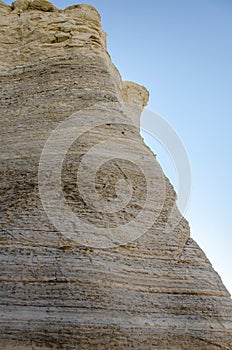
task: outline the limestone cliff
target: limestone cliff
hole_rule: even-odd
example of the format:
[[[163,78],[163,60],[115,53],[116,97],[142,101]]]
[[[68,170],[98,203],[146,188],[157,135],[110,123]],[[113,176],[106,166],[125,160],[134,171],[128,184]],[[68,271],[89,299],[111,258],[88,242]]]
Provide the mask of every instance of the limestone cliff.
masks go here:
[[[106,47],[106,36],[101,27],[99,13],[91,5],[76,5],[60,10],[45,0],[18,0],[10,7],[0,1],[0,54],[2,146],[1,159],[1,268],[0,349],[12,350],[59,349],[96,349],[119,350],[130,349],[195,350],[232,349],[232,301],[221,280],[200,248],[190,237],[188,223],[181,216],[175,204],[176,196],[170,183],[164,176],[155,158],[143,142],[138,131],[139,116],[148,99],[147,89],[130,82],[122,82],[120,75],[112,63]],[[62,168],[60,172],[62,191],[66,204],[74,214],[82,220],[83,226],[70,228],[64,214],[63,230],[57,229],[56,223],[61,221],[62,210],[57,211],[53,201],[53,189],[56,185],[55,166],[68,130],[68,149],[62,159]],[[88,162],[83,176],[77,171],[85,156],[94,146],[96,151],[90,159],[100,159],[100,145],[104,145],[105,139],[111,147],[109,154],[103,152],[107,161],[96,169],[94,184],[98,192],[91,203],[92,188],[89,183],[91,167]],[[73,143],[69,140],[73,134],[72,124],[59,129],[60,125],[77,112],[79,126],[73,131],[82,133]],[[122,208],[118,207],[118,194],[124,204],[124,186],[118,193],[117,188],[119,178],[129,185],[130,198]],[[150,175],[154,177],[154,186],[150,186],[150,199],[153,204],[147,207],[146,223],[140,213],[145,207]],[[56,128],[60,147],[43,152],[53,141],[49,136]],[[144,234],[136,236],[138,228],[143,228],[152,217],[154,224],[149,226]],[[126,239],[116,229],[125,226]],[[84,227],[95,227],[95,231],[82,232]],[[105,202],[109,203],[105,210],[97,210],[98,205],[104,206]],[[141,172],[137,166],[138,162],[146,166]],[[97,117],[101,122],[88,119],[90,115]],[[49,219],[49,211],[54,213],[54,222]],[[81,179],[80,188],[76,187],[79,175]],[[41,168],[41,159],[49,169]],[[104,237],[106,230],[112,234]],[[42,190],[38,185],[42,181]],[[112,235],[117,232],[117,239]],[[90,126],[86,128],[87,120]]]

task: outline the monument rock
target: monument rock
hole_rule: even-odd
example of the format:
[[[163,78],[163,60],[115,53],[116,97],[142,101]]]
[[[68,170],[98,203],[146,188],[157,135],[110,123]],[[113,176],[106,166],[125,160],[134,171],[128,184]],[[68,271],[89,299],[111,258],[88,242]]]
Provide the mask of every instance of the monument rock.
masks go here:
[[[0,349],[9,350],[69,349],[88,350],[156,349],[161,350],[232,350],[232,301],[220,278],[203,252],[190,236],[188,223],[181,215],[176,205],[176,195],[172,186],[163,173],[154,155],[144,143],[139,131],[139,117],[148,100],[148,93],[145,88],[131,82],[123,82],[118,71],[112,63],[106,47],[106,35],[102,29],[98,12],[90,5],[76,5],[60,10],[45,0],[17,0],[10,6],[0,2],[0,26],[1,132],[2,136],[1,161],[1,229],[0,244],[1,252]]]

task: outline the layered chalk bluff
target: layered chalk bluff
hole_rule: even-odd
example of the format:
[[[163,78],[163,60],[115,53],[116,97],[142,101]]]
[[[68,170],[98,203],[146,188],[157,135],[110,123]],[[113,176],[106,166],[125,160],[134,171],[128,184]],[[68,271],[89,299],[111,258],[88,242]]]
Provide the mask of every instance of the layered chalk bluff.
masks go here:
[[[169,181],[163,174],[155,157],[144,144],[139,132],[139,116],[148,100],[148,91],[135,83],[122,81],[119,73],[112,63],[106,47],[106,36],[101,27],[99,13],[90,5],[75,5],[61,10],[44,0],[18,0],[10,7],[0,1],[0,69],[1,91],[1,234],[0,238],[1,252],[0,349],[9,350],[69,349],[88,350],[156,349],[161,350],[232,350],[232,302],[228,292],[202,250],[190,237],[189,226],[176,207],[176,195]],[[66,210],[74,215],[83,225],[70,225],[67,219]],[[59,155],[66,148],[60,172],[56,173]],[[154,223],[142,234],[137,234],[154,215]],[[58,144],[46,142],[56,128]],[[60,173],[60,193],[52,195]],[[152,204],[147,205],[146,215],[139,215],[146,207],[148,190]],[[58,199],[66,205],[64,212],[56,206]],[[66,120],[78,122],[75,126],[63,124]],[[80,131],[79,137],[70,143],[70,137]],[[154,186],[149,186],[149,177],[154,178]],[[144,164],[143,172],[136,164]],[[106,161],[100,164],[101,153]],[[117,231],[118,227],[125,227],[125,231]],[[78,172],[83,160],[82,173]],[[90,173],[96,168],[95,177]],[[60,231],[56,223],[64,227]],[[94,189],[90,180],[94,178]],[[130,194],[129,201],[124,193]],[[77,117],[68,119],[76,113]],[[94,147],[95,153],[89,154]],[[54,210],[54,222],[51,217]],[[47,145],[47,153],[43,151]]]

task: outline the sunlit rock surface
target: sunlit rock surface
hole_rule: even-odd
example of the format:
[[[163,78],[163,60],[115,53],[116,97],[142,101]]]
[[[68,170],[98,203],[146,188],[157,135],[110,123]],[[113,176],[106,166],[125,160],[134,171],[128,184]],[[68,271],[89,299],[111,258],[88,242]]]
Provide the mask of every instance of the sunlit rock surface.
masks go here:
[[[188,224],[175,206],[176,196],[170,183],[160,171],[155,157],[144,144],[138,130],[140,113],[148,101],[148,91],[134,83],[122,81],[119,73],[112,63],[106,47],[106,36],[101,27],[99,13],[90,5],[76,5],[60,10],[45,0],[16,0],[11,7],[0,2],[1,129],[2,133],[1,164],[1,271],[0,347],[7,350],[68,349],[89,350],[116,349],[203,350],[232,349],[232,301],[220,278],[200,248],[190,237]],[[51,223],[42,205],[38,185],[38,172],[41,153],[50,134],[58,125],[77,111],[81,112],[80,126],[85,123],[85,117],[89,114],[102,116],[104,123],[82,134],[67,151],[63,164],[62,175],[62,191],[70,209],[83,221],[97,228],[104,227],[112,233],[114,228],[140,219],[137,227],[144,225],[139,214],[143,209],[148,188],[144,175],[135,164],[126,160],[127,155],[133,152],[132,141],[139,145],[138,158],[148,154],[155,163],[144,171],[149,174],[154,173],[156,184],[151,190],[154,198],[158,198],[166,190],[161,209],[154,207],[154,224],[143,234],[120,245],[114,242],[111,235],[112,246],[98,247],[94,239],[87,244],[73,234],[62,233]],[[132,198],[126,207],[112,213],[96,210],[83,200],[76,184],[77,171],[83,157],[90,149],[105,140],[114,140],[116,146],[112,152],[112,160],[101,166],[96,174],[96,190],[105,201],[116,201],[117,195],[116,186],[118,179],[123,179],[132,185]],[[118,154],[123,149],[125,158]],[[128,232],[128,237],[133,237],[134,232]],[[171,210],[173,218],[169,224]]]

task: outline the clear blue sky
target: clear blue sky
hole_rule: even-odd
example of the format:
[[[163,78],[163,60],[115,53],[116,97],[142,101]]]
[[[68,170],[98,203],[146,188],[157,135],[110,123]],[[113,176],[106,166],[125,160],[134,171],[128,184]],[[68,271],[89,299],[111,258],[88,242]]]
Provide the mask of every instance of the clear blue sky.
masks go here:
[[[232,0],[145,0],[141,1],[123,0],[89,0],[88,3],[96,7],[101,14],[103,29],[108,33],[108,49],[114,63],[119,70],[124,80],[131,80],[146,86],[150,92],[149,109],[162,115],[173,127],[183,141],[190,158],[192,170],[192,196],[186,216],[190,223],[192,236],[204,250],[223,280],[228,289],[232,294],[232,239],[231,230],[232,204],[231,154],[232,150]],[[171,180],[175,184],[175,175],[160,151],[157,156]],[[52,1],[60,9],[72,4],[73,1],[56,0]]]

